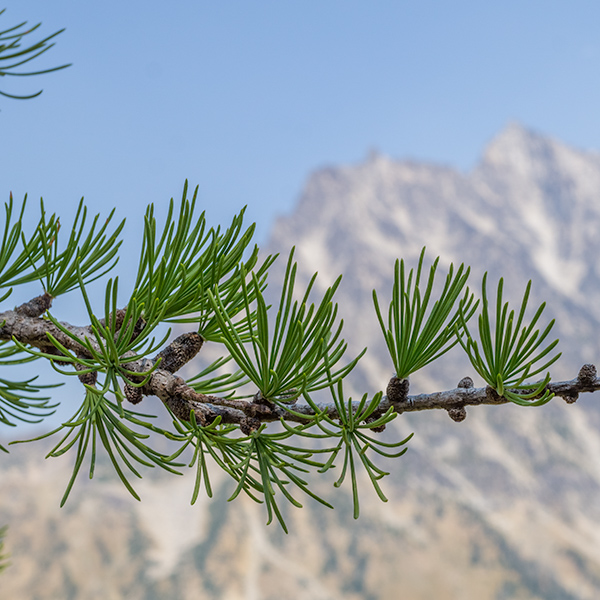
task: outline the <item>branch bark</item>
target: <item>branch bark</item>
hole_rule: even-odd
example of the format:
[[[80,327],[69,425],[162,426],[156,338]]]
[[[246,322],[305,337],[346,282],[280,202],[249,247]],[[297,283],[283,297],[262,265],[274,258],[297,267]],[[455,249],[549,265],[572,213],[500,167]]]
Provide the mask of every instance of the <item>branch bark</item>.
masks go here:
[[[309,405],[302,403],[288,405],[294,413],[265,399],[239,400],[206,395],[196,391],[175,373],[196,356],[202,347],[204,339],[194,332],[181,335],[153,358],[143,358],[122,365],[128,371],[140,374],[139,382],[143,381],[143,374],[155,369],[143,387],[125,386],[125,396],[133,403],[140,402],[144,396],[158,396],[178,418],[188,421],[192,410],[199,424],[207,425],[220,415],[222,422],[239,424],[245,433],[257,429],[262,423],[283,420],[301,423],[308,422],[315,412]],[[92,358],[84,344],[86,340],[100,352],[100,347],[94,338],[91,328],[62,323],[78,340],[68,336],[52,323],[41,316],[51,305],[51,297],[44,295],[14,309],[0,313],[0,339],[17,341],[57,356],[56,360],[60,363],[60,354],[49,338],[48,333],[79,357]],[[435,409],[446,410],[451,418],[458,422],[465,419],[467,406],[506,404],[510,402],[490,387],[474,388],[472,380],[466,376],[455,389],[428,394],[408,395],[408,381],[393,378],[387,387],[388,394],[383,397],[377,413],[382,414],[392,406],[398,414]],[[600,390],[600,381],[594,365],[585,364],[573,380],[550,383],[547,387],[551,392],[571,403],[575,402],[580,394]],[[334,419],[340,418],[334,404],[318,404],[317,409]],[[90,373],[79,376],[85,383],[94,384],[96,378],[89,378]],[[124,312],[119,311],[117,324],[122,325]]]

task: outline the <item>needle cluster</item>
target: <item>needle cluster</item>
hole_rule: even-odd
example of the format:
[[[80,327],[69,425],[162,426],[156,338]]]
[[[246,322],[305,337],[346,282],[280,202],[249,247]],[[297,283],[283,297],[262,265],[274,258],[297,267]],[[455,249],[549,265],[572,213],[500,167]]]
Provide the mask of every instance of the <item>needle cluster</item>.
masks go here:
[[[102,221],[98,215],[90,219],[82,200],[70,227],[40,204],[38,225],[28,233],[21,228],[27,199],[16,213],[12,196],[5,205],[5,220],[0,246],[0,300],[6,303],[15,287],[38,282],[41,293],[30,301],[0,313],[0,365],[8,375],[11,365],[46,360],[61,377],[78,377],[84,392],[70,419],[34,439],[59,436],[47,457],[72,456],[73,470],[62,500],[63,505],[82,471],[93,477],[98,457],[105,455],[128,491],[139,500],[133,481],[147,468],[158,467],[176,475],[194,467],[196,479],[192,503],[202,491],[212,496],[209,465],[218,466],[237,483],[231,500],[243,493],[265,505],[269,522],[276,519],[285,530],[281,501],[300,507],[303,495],[332,506],[310,488],[311,473],[336,472],[336,488],[350,480],[356,518],[359,514],[358,474],[361,469],[381,499],[386,500],[380,482],[388,473],[382,462],[405,454],[410,437],[399,439],[381,433],[398,415],[415,410],[445,409],[456,422],[465,419],[467,405],[513,403],[530,406],[547,403],[556,393],[573,402],[579,393],[600,388],[593,366],[571,382],[552,383],[547,369],[560,355],[552,353],[558,341],[547,342],[553,322],[538,330],[544,304],[528,319],[529,283],[518,310],[512,310],[502,297],[503,281],[498,284],[495,309],[491,309],[484,276],[480,300],[468,289],[469,267],[450,267],[437,288],[438,257],[424,277],[425,248],[415,269],[407,269],[403,260],[395,262],[391,297],[386,311],[374,289],[374,306],[395,372],[386,395],[380,390],[354,401],[344,392],[344,382],[364,353],[349,358],[335,299],[341,276],[319,296],[315,291],[316,273],[304,289],[298,289],[293,248],[289,255],[277,305],[270,307],[264,294],[275,255],[261,259],[252,240],[254,226],[244,227],[242,210],[227,228],[209,227],[204,214],[196,211],[197,188],[189,199],[187,181],[178,210],[172,199],[164,223],[157,222],[152,204],[145,213],[137,274],[123,289],[116,272],[124,222],[112,225],[113,211]],[[454,348],[465,352],[488,387],[476,389],[467,377],[455,389],[428,395],[409,396],[409,376]],[[13,427],[17,421],[40,422],[55,410],[49,390],[54,384],[39,383],[36,377],[18,381],[0,378],[0,423]],[[82,327],[58,320],[52,309],[67,294],[78,295],[86,308],[88,323]],[[185,379],[178,374],[185,365],[194,372],[195,358],[209,342],[222,350],[220,358]],[[173,424],[165,429],[154,424],[156,415],[137,410],[146,396],[159,397]],[[175,323],[190,330],[171,341],[170,331],[157,337],[160,325]],[[104,298],[92,298],[88,291],[90,281],[104,280]],[[156,450],[157,435],[169,440],[169,452]],[[476,314],[478,338],[473,337],[471,321]]]

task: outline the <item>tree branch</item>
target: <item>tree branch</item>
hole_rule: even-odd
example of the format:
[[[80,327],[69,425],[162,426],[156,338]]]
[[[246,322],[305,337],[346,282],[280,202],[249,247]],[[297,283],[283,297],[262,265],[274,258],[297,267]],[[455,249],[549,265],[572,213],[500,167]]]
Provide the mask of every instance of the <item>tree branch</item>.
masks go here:
[[[443,409],[448,411],[450,417],[456,421],[462,421],[466,416],[465,406],[490,405],[499,405],[511,402],[500,395],[491,387],[474,388],[471,378],[465,376],[455,389],[436,393],[407,396],[403,401],[391,402],[388,395],[383,397],[382,406],[392,404],[398,413],[410,412],[434,409]],[[600,380],[597,376],[596,366],[589,364],[583,365],[575,379],[559,382],[551,382],[545,388],[555,395],[561,397],[568,403],[573,403],[577,400],[580,393],[600,391]],[[519,390],[523,394],[529,390]]]
[[[198,333],[190,332],[179,336],[152,359],[143,358],[121,365],[129,371],[140,374],[139,382],[143,381],[144,375],[155,369],[141,388],[125,384],[125,396],[133,403],[138,403],[146,396],[156,395],[181,420],[188,421],[193,410],[199,424],[206,425],[221,417],[223,423],[237,423],[245,433],[258,429],[262,423],[284,420],[306,424],[316,413],[310,405],[296,403],[283,407],[258,396],[251,400],[226,399],[197,392],[175,373],[196,356],[202,347],[204,341]],[[17,341],[57,356],[56,360],[60,363],[60,354],[47,335],[52,335],[66,348],[81,357],[91,358],[89,351],[83,343],[87,340],[95,350],[101,350],[89,326],[81,327],[61,322],[80,342],[67,335],[52,323],[40,316],[51,306],[51,297],[45,294],[12,310],[0,313],[0,339]],[[383,415],[391,406],[398,414],[435,409],[445,409],[454,421],[462,421],[466,416],[466,406],[506,404],[510,402],[490,387],[474,388],[471,378],[465,376],[454,390],[408,396],[408,380],[392,378],[376,414]],[[600,381],[594,365],[585,364],[575,379],[549,383],[546,389],[570,403],[575,402],[580,393],[600,391]],[[335,404],[317,404],[317,409],[334,419],[339,418]],[[83,382],[92,385],[96,380],[90,373],[79,375]],[[116,315],[119,327],[123,324],[124,311],[119,311]]]

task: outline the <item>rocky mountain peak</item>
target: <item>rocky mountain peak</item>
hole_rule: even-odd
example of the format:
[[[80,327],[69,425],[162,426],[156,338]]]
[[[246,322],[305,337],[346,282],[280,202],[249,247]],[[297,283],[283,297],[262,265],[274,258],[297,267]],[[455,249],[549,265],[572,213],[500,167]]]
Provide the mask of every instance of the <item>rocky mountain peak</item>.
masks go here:
[[[546,162],[553,157],[556,144],[549,138],[526,128],[517,122],[511,122],[507,127],[494,137],[486,147],[482,156],[481,165],[485,168],[508,172],[525,176],[529,173],[533,162]]]
[[[578,200],[588,203],[590,195],[596,195],[600,181],[600,157],[598,153],[577,149],[553,138],[539,133],[513,122],[490,141],[483,153],[482,158],[473,175],[475,179],[485,178],[504,183],[503,187],[511,183],[539,187],[548,198],[571,193],[570,201]]]

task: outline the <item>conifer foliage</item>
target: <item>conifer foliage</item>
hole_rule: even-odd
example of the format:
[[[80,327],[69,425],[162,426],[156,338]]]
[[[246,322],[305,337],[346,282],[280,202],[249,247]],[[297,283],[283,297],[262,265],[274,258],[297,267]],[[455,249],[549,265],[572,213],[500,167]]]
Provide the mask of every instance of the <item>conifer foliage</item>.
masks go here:
[[[54,46],[54,42],[50,43],[57,36],[65,30],[63,29],[29,45],[23,43],[29,41],[29,36],[41,27],[41,22],[28,29],[26,21],[16,25],[0,31],[0,77],[25,77],[41,75],[67,68],[70,64],[38,70],[28,71],[21,68],[31,61],[37,59]],[[14,99],[30,99],[39,96],[43,90],[38,91],[32,94],[13,94],[0,90],[0,95]],[[6,9],[1,9],[0,14],[1,18]]]
[[[73,471],[61,502],[65,504],[79,474],[94,475],[97,457],[104,454],[131,495],[139,499],[133,481],[147,468],[158,467],[176,475],[191,466],[197,475],[192,503],[200,493],[212,494],[208,464],[216,465],[237,482],[231,500],[243,493],[264,504],[269,522],[275,518],[285,530],[281,501],[300,507],[303,494],[331,507],[331,503],[311,490],[309,473],[334,472],[336,488],[350,480],[356,518],[359,514],[358,471],[362,469],[382,500],[386,499],[379,482],[386,474],[383,463],[404,455],[410,438],[398,439],[385,427],[405,411],[445,408],[454,420],[463,420],[467,405],[508,403],[540,406],[558,393],[571,402],[579,392],[598,389],[595,369],[588,364],[574,381],[552,383],[546,369],[560,356],[554,352],[557,341],[548,341],[553,321],[538,330],[544,305],[528,320],[529,283],[517,312],[503,301],[501,280],[494,309],[487,296],[485,276],[480,299],[468,288],[469,268],[452,266],[437,282],[438,257],[424,278],[425,248],[414,270],[399,259],[390,275],[393,285],[387,309],[373,290],[374,308],[396,373],[384,392],[365,393],[358,401],[348,397],[343,384],[362,356],[348,356],[335,297],[341,277],[321,294],[315,293],[316,274],[299,290],[293,248],[289,254],[282,282],[269,282],[269,270],[278,256],[261,257],[252,240],[254,225],[244,226],[244,210],[225,228],[210,226],[197,208],[197,189],[190,195],[186,181],[178,206],[172,199],[165,220],[159,223],[152,205],[146,210],[136,278],[123,287],[117,273],[124,222],[113,223],[114,214],[90,217],[82,200],[70,226],[40,203],[37,224],[30,232],[23,229],[26,200],[17,208],[11,196],[5,207],[0,252],[0,366],[0,422],[11,427],[18,421],[41,422],[56,409],[52,383],[12,379],[10,365],[47,360],[61,377],[78,377],[84,392],[70,419],[34,439],[51,437],[57,440],[48,457],[71,456]],[[456,389],[429,395],[409,396],[409,376],[449,351],[465,351],[487,387],[478,389],[463,380]],[[78,296],[86,309],[88,323],[82,326],[59,321],[54,312],[66,296]],[[157,427],[152,414],[138,410],[147,396],[159,396],[173,424],[168,428]],[[37,282],[41,292],[28,302],[9,309],[14,289]],[[194,360],[208,343],[221,349],[221,356],[209,366],[199,367]],[[89,283],[103,281],[104,297],[91,297]],[[279,300],[269,305],[266,285],[279,286]],[[156,449],[157,435],[169,439],[170,454]],[[174,338],[164,325],[187,331]],[[477,319],[478,339],[473,338],[471,320]],[[187,378],[178,375],[185,365]]]
[[[467,286],[470,268],[451,265],[441,283],[436,278],[440,258],[435,258],[425,278],[425,248],[413,270],[399,257],[390,275],[393,285],[387,309],[374,289],[374,307],[395,373],[385,389],[364,393],[358,401],[347,396],[347,378],[364,354],[349,357],[335,298],[341,276],[320,295],[315,290],[316,273],[302,289],[297,283],[297,265],[291,248],[282,282],[269,281],[269,270],[278,256],[261,257],[252,240],[255,225],[245,226],[243,209],[226,228],[210,226],[196,207],[197,189],[189,197],[187,181],[179,205],[171,200],[166,218],[160,223],[151,204],[142,219],[143,234],[136,277],[122,285],[117,274],[124,222],[114,223],[114,209],[107,217],[90,217],[82,199],[70,226],[40,203],[36,227],[23,229],[27,198],[17,207],[10,194],[0,226],[0,424],[39,423],[54,412],[58,402],[54,383],[12,377],[15,365],[47,360],[61,378],[78,377],[83,393],[69,420],[33,439],[53,438],[56,442],[47,457],[71,456],[73,469],[62,499],[64,505],[80,474],[93,478],[98,456],[103,453],[132,497],[139,499],[133,483],[148,468],[159,468],[176,475],[191,467],[196,475],[192,504],[202,492],[212,496],[208,465],[220,468],[236,482],[231,501],[243,493],[265,505],[268,522],[276,519],[286,532],[281,501],[300,507],[303,494],[329,507],[333,505],[310,489],[311,473],[334,472],[334,487],[350,482],[356,519],[359,515],[359,470],[365,473],[381,500],[386,501],[380,482],[388,473],[382,465],[405,454],[411,436],[399,439],[387,425],[405,412],[443,408],[455,422],[464,420],[467,406],[510,403],[526,406],[543,405],[557,395],[572,403],[580,393],[600,389],[594,365],[584,365],[575,380],[553,383],[547,370],[560,356],[554,351],[558,341],[550,339],[553,321],[540,328],[544,304],[528,316],[529,282],[517,311],[503,301],[503,279],[498,283],[495,307],[488,299],[485,275],[480,299]],[[468,376],[454,389],[427,395],[410,395],[409,376],[451,351],[464,351],[486,387],[476,389]],[[69,65],[24,72],[21,67],[45,53],[60,31],[28,46],[22,43],[40,24],[28,30],[25,23],[0,31],[0,76],[27,76],[53,72]],[[87,311],[87,323],[82,326],[60,321],[55,314],[67,296],[70,303],[77,297]],[[159,397],[172,426],[159,428],[154,415],[137,409],[149,395]],[[221,357],[204,367],[194,360],[208,343],[221,349]],[[11,309],[13,290],[38,288],[38,293],[28,301]],[[98,297],[90,295],[89,283],[100,280],[105,292]],[[3,96],[27,100],[40,94],[16,95],[0,91]],[[187,330],[174,338],[164,326]],[[266,296],[267,284],[279,290]],[[5,564],[0,545],[0,571]],[[170,443],[156,444],[161,436]],[[267,298],[279,297],[271,306]]]

